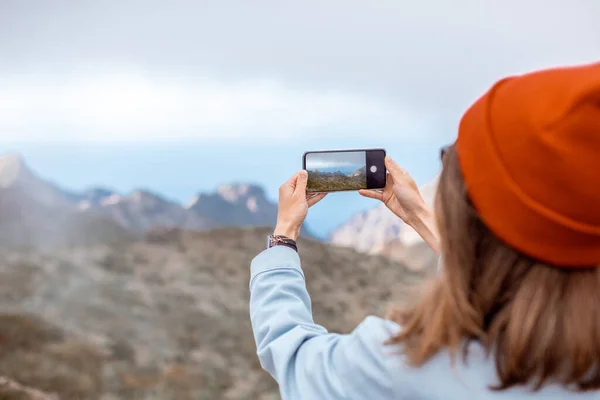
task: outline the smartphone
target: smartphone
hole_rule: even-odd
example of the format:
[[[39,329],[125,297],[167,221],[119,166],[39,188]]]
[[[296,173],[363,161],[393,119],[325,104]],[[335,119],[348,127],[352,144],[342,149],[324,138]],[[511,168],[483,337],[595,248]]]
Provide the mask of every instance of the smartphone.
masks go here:
[[[303,167],[308,173],[308,179],[307,192],[324,192],[351,191],[363,189],[380,189],[385,187],[386,179],[385,157],[387,152],[383,149],[355,149],[347,150],[308,151],[303,154]]]

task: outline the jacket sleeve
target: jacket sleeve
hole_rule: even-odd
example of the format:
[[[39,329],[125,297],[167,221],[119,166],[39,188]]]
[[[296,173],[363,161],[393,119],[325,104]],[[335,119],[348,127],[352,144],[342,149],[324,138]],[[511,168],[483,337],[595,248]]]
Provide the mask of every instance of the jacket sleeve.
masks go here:
[[[333,400],[366,398],[375,399],[393,398],[391,378],[378,352],[377,341],[370,337],[369,318],[348,335],[331,334],[323,327],[313,322],[310,298],[306,288],[298,254],[292,249],[282,246],[276,246],[259,254],[252,262],[250,288],[250,315],[261,366],[272,375],[278,383],[283,399],[326,399]]]

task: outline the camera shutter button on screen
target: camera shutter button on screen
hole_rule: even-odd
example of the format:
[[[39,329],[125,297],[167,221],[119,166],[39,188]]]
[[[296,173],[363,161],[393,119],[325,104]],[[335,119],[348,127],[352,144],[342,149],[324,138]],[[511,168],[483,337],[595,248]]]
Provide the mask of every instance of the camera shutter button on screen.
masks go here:
[[[377,171],[377,166],[373,165],[370,167],[370,171],[373,173],[376,173]]]

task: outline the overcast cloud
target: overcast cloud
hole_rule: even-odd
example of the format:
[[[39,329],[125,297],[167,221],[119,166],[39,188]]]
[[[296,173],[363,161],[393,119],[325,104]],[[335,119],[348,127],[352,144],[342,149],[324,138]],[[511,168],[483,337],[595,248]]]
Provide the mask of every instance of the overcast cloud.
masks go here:
[[[25,2],[16,0],[0,2],[0,141],[56,139],[100,140],[105,141],[166,139],[171,138],[290,137],[296,135],[342,135],[374,132],[382,136],[445,134],[454,128],[462,111],[493,82],[503,76],[546,67],[600,60],[600,2],[596,0],[410,1],[82,1]]]

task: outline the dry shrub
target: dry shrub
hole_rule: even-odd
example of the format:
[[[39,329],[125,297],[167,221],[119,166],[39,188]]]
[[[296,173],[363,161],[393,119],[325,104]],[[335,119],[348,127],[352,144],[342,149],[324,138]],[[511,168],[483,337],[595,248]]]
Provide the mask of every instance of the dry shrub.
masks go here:
[[[165,382],[168,387],[172,387],[184,389],[194,389],[203,387],[204,373],[200,371],[199,366],[194,366],[183,364],[168,364],[163,370],[163,377]]]
[[[152,368],[146,369],[131,370],[122,373],[119,378],[119,385],[122,391],[129,394],[136,393],[141,393],[154,390],[160,386],[161,382],[161,372]]]
[[[62,341],[63,337],[61,330],[45,322],[36,316],[20,314],[0,314],[0,354],[5,354],[9,352],[21,349],[37,349],[49,343]]]
[[[0,377],[0,399],[3,400],[59,400],[56,395],[52,395],[30,388],[24,386],[16,382],[5,377]]]
[[[25,315],[0,315],[0,348],[3,355],[0,359],[0,375],[4,375],[12,378],[23,384],[46,392],[59,394],[61,399],[92,399],[102,392],[102,370],[104,358],[99,350],[92,346],[67,337],[57,328],[53,327],[36,317]]]
[[[167,364],[163,369],[151,368],[138,368],[122,372],[119,376],[119,385],[123,393],[131,396],[137,393],[140,394],[160,390],[166,390],[178,392],[182,394],[201,389],[204,387],[204,371],[201,371],[198,366],[175,363]]]

